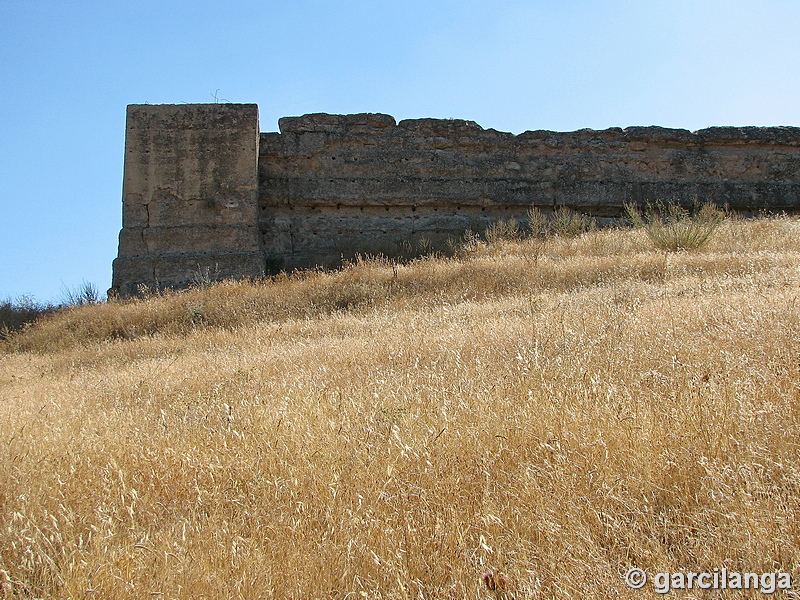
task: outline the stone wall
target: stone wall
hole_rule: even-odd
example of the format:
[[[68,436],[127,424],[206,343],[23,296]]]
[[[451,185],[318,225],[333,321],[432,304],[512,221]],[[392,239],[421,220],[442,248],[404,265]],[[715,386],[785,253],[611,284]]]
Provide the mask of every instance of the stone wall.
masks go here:
[[[198,105],[132,105],[128,106],[123,187],[123,225],[119,240],[119,257],[114,261],[112,289],[123,295],[134,294],[141,285],[151,287],[185,287],[201,274],[222,278],[265,275],[258,220],[258,152],[259,134],[257,105],[203,104]]]
[[[286,269],[336,266],[357,254],[401,255],[422,247],[441,247],[467,230],[481,231],[500,218],[524,219],[531,206],[550,211],[562,205],[602,219],[621,217],[624,203],[711,201],[747,213],[761,210],[800,212],[800,129],[791,127],[761,128],[711,128],[696,132],[650,127],[570,132],[530,131],[518,135],[483,129],[472,121],[419,119],[396,122],[391,116],[379,114],[336,115],[318,114],[280,119],[280,133],[258,133],[256,105],[129,106],[120,257],[115,262],[113,288],[124,294],[132,293],[138,284],[179,287],[188,284],[196,270],[209,267],[218,277],[263,275]]]

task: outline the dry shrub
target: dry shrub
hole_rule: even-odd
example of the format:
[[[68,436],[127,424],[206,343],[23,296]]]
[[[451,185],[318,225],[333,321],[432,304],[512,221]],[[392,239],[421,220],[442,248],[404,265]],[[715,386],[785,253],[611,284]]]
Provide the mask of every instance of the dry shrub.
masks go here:
[[[0,301],[0,340],[8,339],[14,334],[35,321],[44,315],[55,310],[53,306],[40,303],[29,297],[21,297],[15,301],[9,300]]]
[[[534,207],[528,211],[528,229],[533,237],[540,237],[556,236],[570,238],[577,237],[595,229],[596,225],[595,220],[566,206],[559,206],[551,213],[545,213]]]
[[[726,213],[711,203],[696,204],[692,211],[675,203],[648,205],[644,213],[631,203],[625,206],[628,216],[634,225],[644,229],[656,248],[669,251],[694,250],[704,247],[724,219]]]
[[[513,219],[500,219],[487,228],[485,232],[486,241],[491,244],[503,241],[510,241],[519,240],[522,236],[522,231],[518,222]]]

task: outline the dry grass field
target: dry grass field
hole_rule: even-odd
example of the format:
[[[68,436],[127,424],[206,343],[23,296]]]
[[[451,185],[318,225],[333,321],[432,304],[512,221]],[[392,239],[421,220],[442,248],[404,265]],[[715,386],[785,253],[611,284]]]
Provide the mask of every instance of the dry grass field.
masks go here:
[[[656,572],[695,571],[791,572],[796,589],[800,581],[800,221],[788,218],[725,221],[701,251],[656,252],[643,230],[593,230],[580,236],[475,243],[453,259],[424,258],[401,265],[367,259],[337,273],[304,273],[258,283],[224,283],[190,291],[62,311],[4,342],[0,358],[0,598],[208,598],[465,599],[502,597],[484,586],[485,571],[505,572],[516,599],[597,599],[655,597],[651,589],[629,590],[623,576],[632,565]],[[694,590],[671,594],[683,598],[760,598],[755,590]]]

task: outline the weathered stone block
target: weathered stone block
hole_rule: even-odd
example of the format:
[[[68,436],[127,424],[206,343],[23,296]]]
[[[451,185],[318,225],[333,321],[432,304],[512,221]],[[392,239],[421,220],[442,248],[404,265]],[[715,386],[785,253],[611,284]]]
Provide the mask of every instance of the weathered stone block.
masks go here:
[[[256,105],[213,104],[209,105],[132,105],[128,107],[123,195],[126,207],[141,204],[154,207],[169,199],[179,202],[191,202],[215,207],[220,220],[252,224],[257,205],[258,118]],[[179,218],[179,214],[170,214],[168,218]],[[237,213],[233,217],[225,213]]]
[[[365,113],[346,115],[334,115],[323,113],[316,113],[297,117],[286,117],[279,119],[279,129],[282,134],[289,133],[325,132],[343,135],[351,132],[355,129],[361,134],[371,131],[384,129],[395,126],[395,119],[390,115],[375,113]]]
[[[235,279],[246,277],[260,278],[265,275],[263,253],[229,252],[227,253],[193,253],[164,255],[156,256],[153,260],[153,268],[155,279],[160,287],[181,288],[190,286],[199,278],[208,278],[212,280]]]
[[[258,214],[258,156],[260,136],[257,105],[208,104],[204,105],[132,105],[128,106],[123,190],[123,230],[120,235],[120,257],[139,255],[151,282],[183,281],[183,274],[170,275],[162,265],[154,272],[159,257],[171,254],[260,252],[260,236],[257,228]],[[114,287],[125,286],[128,279],[144,277],[143,273],[133,270],[130,261],[122,260],[114,264]]]
[[[197,226],[151,227],[126,228],[120,233],[120,255],[158,255],[192,253],[218,253],[223,247],[225,251],[246,252],[260,252],[258,231],[255,225],[250,226],[201,225]]]
[[[120,256],[113,261],[113,271],[111,291],[123,297],[130,296],[137,294],[139,286],[144,286],[153,287],[156,285],[154,273],[153,264],[155,257],[151,256]]]

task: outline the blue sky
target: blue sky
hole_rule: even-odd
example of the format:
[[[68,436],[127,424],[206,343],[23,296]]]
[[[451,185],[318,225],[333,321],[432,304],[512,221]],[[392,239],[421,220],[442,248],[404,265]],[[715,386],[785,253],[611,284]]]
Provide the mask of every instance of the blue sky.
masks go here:
[[[517,133],[531,129],[569,130],[650,124],[694,130],[715,125],[800,125],[800,3],[796,0],[539,0],[517,1],[439,0],[367,1],[279,0],[210,2],[181,0],[88,1],[0,0],[0,299],[31,295],[41,301],[58,300],[62,290],[89,282],[107,290],[120,227],[125,108],[130,103],[214,102],[214,95],[231,102],[257,102],[263,131],[277,131],[277,118],[313,112],[383,112],[398,118],[464,118],[486,127]]]

